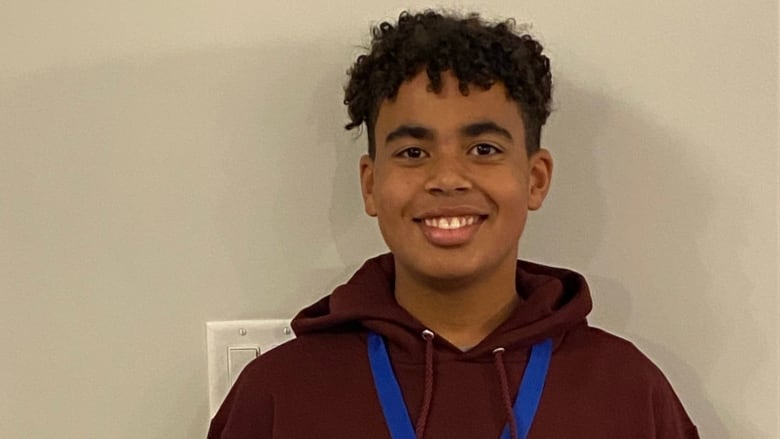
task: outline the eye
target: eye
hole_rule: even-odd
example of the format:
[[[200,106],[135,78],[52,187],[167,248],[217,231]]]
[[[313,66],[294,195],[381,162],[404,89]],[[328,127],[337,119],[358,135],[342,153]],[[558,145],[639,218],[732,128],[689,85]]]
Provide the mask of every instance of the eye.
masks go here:
[[[469,154],[481,156],[485,156],[498,154],[502,152],[499,148],[491,144],[485,143],[480,143],[470,148]]]
[[[409,147],[397,153],[398,157],[410,159],[419,159],[423,158],[426,154],[424,150],[418,147]]]

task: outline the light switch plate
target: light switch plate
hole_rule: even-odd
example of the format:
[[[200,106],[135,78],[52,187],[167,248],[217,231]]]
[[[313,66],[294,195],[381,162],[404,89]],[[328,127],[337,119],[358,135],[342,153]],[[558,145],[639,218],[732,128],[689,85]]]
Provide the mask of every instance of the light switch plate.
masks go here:
[[[207,340],[210,414],[213,417],[244,366],[258,356],[279,345],[294,338],[290,325],[290,320],[280,319],[264,320],[211,321],[206,323]]]

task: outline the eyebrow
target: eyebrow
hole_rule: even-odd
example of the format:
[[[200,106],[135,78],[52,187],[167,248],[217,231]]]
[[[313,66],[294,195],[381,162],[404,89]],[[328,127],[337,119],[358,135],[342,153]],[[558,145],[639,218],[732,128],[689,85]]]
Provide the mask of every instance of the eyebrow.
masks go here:
[[[494,134],[502,136],[511,141],[513,140],[511,133],[505,128],[491,121],[485,121],[468,124],[460,128],[459,133],[465,137],[477,137],[484,134]],[[403,124],[386,135],[385,143],[402,138],[411,138],[421,140],[432,140],[435,136],[434,130],[418,125]]]
[[[486,121],[484,122],[479,122],[466,125],[460,129],[460,133],[465,137],[477,137],[484,134],[494,134],[502,136],[511,141],[513,140],[511,133],[505,128],[491,121]]]
[[[385,143],[388,143],[394,140],[407,137],[422,140],[430,140],[434,138],[434,134],[433,131],[425,127],[414,125],[402,125],[386,135]]]

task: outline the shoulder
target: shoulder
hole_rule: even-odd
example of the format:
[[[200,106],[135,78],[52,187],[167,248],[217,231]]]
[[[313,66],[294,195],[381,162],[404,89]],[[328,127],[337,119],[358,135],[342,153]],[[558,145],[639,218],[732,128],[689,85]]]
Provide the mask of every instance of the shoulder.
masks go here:
[[[568,386],[598,388],[615,396],[623,394],[645,394],[648,401],[658,398],[666,398],[674,394],[667,379],[659,367],[632,342],[598,328],[582,325],[566,333],[555,351],[551,365],[551,373],[555,371]]]
[[[633,343],[626,339],[598,328],[582,325],[568,332],[560,343],[559,354],[564,357],[569,356],[576,357],[587,364],[619,365],[622,370],[632,371],[636,374],[645,375],[649,378],[661,373],[656,365]]]
[[[656,431],[656,438],[698,438],[696,430],[667,378],[658,366],[630,341],[597,328],[581,325],[567,333],[558,345],[550,367],[551,380],[556,384],[550,390],[565,396],[569,400],[580,399],[584,407],[588,407],[589,413],[601,411],[620,415],[632,423]]]
[[[270,350],[248,364],[241,373],[211,423],[209,438],[227,438],[272,437],[272,432],[279,421],[294,426],[294,421],[285,418],[301,412],[315,413],[328,395],[341,395],[345,389],[363,384],[354,376],[365,376],[368,369],[367,363],[359,353],[365,352],[365,341],[361,333],[322,333],[299,337]]]
[[[359,332],[346,332],[342,333],[323,333],[307,334],[289,341],[265,353],[247,365],[235,386],[251,387],[254,394],[284,392],[289,389],[291,382],[298,386],[322,386],[324,379],[333,378],[347,371],[364,366],[365,361],[355,361],[363,358],[366,348],[365,335]]]
[[[272,349],[263,354],[250,364],[253,368],[262,369],[267,369],[286,364],[306,365],[307,360],[314,359],[318,361],[330,361],[338,359],[343,360],[343,355],[348,352],[365,350],[366,342],[365,334],[360,331],[346,331],[342,332],[326,332],[307,334],[295,338]]]

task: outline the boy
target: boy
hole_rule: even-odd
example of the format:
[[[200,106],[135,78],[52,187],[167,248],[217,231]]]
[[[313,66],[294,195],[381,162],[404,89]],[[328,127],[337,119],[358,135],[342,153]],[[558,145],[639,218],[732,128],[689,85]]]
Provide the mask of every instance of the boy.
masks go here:
[[[533,37],[515,34],[511,23],[487,24],[476,16],[461,17],[428,12],[417,14],[401,13],[397,24],[383,23],[374,30],[371,50],[353,65],[345,97],[353,129],[365,123],[370,152],[360,160],[361,188],[367,214],[375,217],[391,253],[369,260],[347,283],[296,316],[293,325],[298,338],[260,357],[245,369],[212,422],[209,439],[289,438],[557,438],[635,438],[692,439],[699,435],[662,373],[630,343],[586,325],[592,302],[584,278],[571,271],[518,261],[518,244],[528,212],[540,208],[551,184],[552,160],[549,152],[540,148],[541,128],[548,116],[551,91],[550,63]]]

